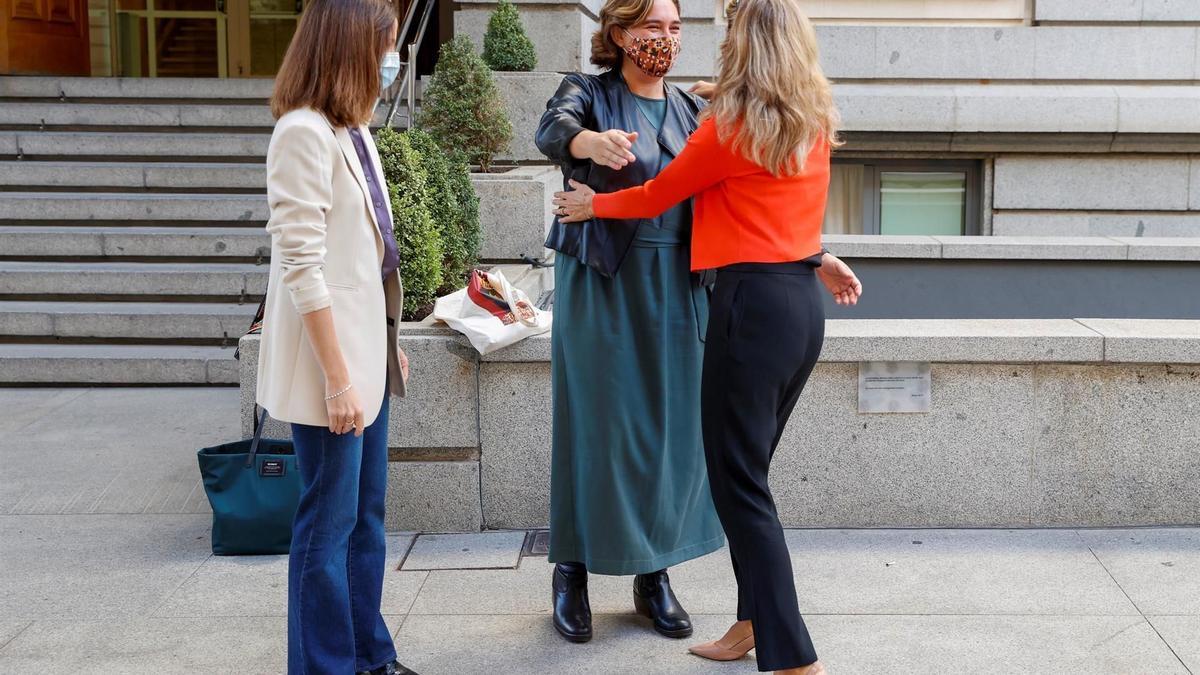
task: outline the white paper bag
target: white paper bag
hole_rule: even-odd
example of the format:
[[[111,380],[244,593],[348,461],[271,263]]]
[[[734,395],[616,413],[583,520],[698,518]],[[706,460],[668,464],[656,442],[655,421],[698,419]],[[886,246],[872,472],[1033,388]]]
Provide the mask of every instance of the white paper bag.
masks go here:
[[[525,293],[515,287],[498,271],[489,272],[475,270],[467,287],[437,300],[432,316],[465,335],[480,354],[488,354],[513,344],[528,337],[545,333],[551,329],[552,313],[537,309]]]

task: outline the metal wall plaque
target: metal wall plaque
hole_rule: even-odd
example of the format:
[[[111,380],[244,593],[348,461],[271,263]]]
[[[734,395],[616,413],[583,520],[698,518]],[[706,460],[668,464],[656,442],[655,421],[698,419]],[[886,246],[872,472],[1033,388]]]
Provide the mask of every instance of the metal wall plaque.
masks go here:
[[[929,362],[861,362],[859,368],[859,413],[929,413],[931,404],[931,368]]]

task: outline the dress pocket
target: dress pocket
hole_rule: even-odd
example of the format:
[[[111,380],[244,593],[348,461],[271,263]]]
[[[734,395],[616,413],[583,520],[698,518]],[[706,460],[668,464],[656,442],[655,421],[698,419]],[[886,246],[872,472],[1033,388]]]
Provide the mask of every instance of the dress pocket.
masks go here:
[[[326,281],[326,286],[331,289],[352,292],[357,292],[360,288],[355,285],[332,282]]]

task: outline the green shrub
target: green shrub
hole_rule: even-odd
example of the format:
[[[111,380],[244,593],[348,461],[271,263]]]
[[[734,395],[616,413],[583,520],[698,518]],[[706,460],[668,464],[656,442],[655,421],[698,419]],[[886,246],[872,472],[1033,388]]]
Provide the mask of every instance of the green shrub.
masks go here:
[[[532,71],[536,66],[536,57],[533,43],[525,33],[517,8],[508,0],[501,0],[497,8],[490,17],[487,30],[484,37],[483,59],[491,69],[498,71],[516,71],[525,72]]]
[[[478,164],[484,172],[488,172],[493,157],[507,149],[512,136],[512,129],[491,71],[476,52],[470,38],[460,35],[442,45],[437,65],[424,94],[418,126],[429,132],[440,146],[448,152],[463,151],[470,162]]]
[[[429,209],[439,233],[444,255],[441,293],[449,293],[464,286],[467,271],[477,262],[481,243],[478,204],[478,198],[471,183],[468,165],[460,154],[452,156],[444,152],[429,134],[418,128],[406,132],[413,146],[422,157],[427,177]]]
[[[435,300],[442,281],[443,251],[437,227],[429,208],[430,200],[427,176],[422,158],[408,137],[389,128],[378,131],[377,144],[393,210],[393,227],[400,259],[400,274],[405,287],[404,320],[420,318],[417,313],[426,308]]]

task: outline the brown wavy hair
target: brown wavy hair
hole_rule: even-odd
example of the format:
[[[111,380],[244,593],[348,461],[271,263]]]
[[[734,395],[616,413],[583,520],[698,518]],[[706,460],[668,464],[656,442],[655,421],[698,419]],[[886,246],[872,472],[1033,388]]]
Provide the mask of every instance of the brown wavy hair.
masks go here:
[[[375,101],[379,93],[381,56],[392,27],[397,20],[395,9],[385,0],[314,0],[307,5],[278,72],[271,101],[272,112],[276,119],[293,110],[309,107],[322,113],[336,126],[357,126],[369,123]]]
[[[608,70],[620,67],[624,52],[612,39],[612,30],[615,26],[630,29],[643,22],[653,9],[654,0],[606,0],[600,11],[600,28],[592,35],[590,63]],[[681,13],[680,0],[671,0]]]
[[[732,20],[721,50],[719,71],[711,104],[702,115],[714,117],[721,142],[730,141],[735,151],[777,176],[795,174],[803,170],[805,161],[815,144],[824,141],[834,148],[842,143],[838,137],[839,117],[834,102],[830,83],[821,70],[815,30],[796,0],[737,0],[730,12]]]

